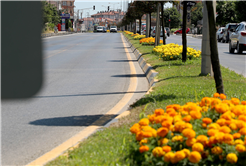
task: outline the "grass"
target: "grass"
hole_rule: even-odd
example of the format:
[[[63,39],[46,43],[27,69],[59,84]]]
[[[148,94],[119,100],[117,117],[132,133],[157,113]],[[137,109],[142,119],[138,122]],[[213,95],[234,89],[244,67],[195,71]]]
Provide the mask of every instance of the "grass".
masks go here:
[[[113,124],[109,127],[97,132],[81,143],[79,147],[75,149],[47,164],[48,166],[59,165],[85,165],[89,166],[100,165],[134,165],[134,160],[130,153],[131,147],[131,143],[135,138],[129,131],[129,129],[133,123],[136,123],[139,119],[141,112],[147,114],[152,113],[157,108],[164,108],[168,105],[173,104],[178,104],[182,105],[190,101],[198,101],[206,96],[211,97],[216,92],[214,79],[209,76],[199,76],[201,69],[201,59],[188,61],[185,64],[180,61],[160,61],[157,56],[151,53],[153,46],[141,46],[137,40],[133,40],[133,38],[128,36],[130,40],[137,49],[139,49],[146,61],[151,64],[154,69],[158,72],[158,81],[152,92],[136,102],[132,106],[133,108],[129,116],[121,118],[118,122]],[[241,100],[246,100],[246,78],[226,68],[221,67],[222,74],[225,92],[228,98],[235,97],[239,98]]]

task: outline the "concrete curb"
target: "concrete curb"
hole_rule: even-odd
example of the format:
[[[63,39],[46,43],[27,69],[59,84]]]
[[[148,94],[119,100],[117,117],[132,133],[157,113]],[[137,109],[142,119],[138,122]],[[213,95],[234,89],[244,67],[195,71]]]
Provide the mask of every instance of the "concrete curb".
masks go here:
[[[150,64],[146,63],[146,62],[142,56],[142,53],[138,52],[140,51],[138,50],[133,46],[125,35],[123,35],[130,46],[130,47],[134,54],[136,58],[137,59],[140,66],[145,74],[147,79],[149,83],[149,87],[151,87],[155,85],[156,82],[157,81],[153,78],[159,73],[155,71]]]
[[[49,37],[54,36],[66,35],[75,33],[77,32],[65,32],[63,33],[53,33],[41,34],[41,38]]]

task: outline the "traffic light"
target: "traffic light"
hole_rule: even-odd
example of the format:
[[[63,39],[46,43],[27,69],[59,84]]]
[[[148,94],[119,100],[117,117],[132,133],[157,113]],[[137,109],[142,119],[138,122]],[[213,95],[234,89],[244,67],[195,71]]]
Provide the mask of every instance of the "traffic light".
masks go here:
[[[170,18],[169,21],[170,22],[171,22]]]
[[[93,10],[95,10],[95,4],[93,7]]]
[[[110,8],[110,7],[109,5],[108,8],[108,12]]]

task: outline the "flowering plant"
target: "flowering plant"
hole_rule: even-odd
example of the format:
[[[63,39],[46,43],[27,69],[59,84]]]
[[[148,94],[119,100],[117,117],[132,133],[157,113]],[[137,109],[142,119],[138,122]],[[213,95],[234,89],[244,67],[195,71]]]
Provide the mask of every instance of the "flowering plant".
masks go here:
[[[245,158],[246,152],[246,101],[241,101],[235,97],[226,101],[226,95],[215,93],[213,97],[205,97],[198,103],[189,102],[182,106],[177,104],[169,105],[165,109],[156,109],[153,114],[149,115],[133,125],[130,130],[135,136],[136,140],[132,144],[134,148],[132,155],[137,157],[134,159],[138,165],[163,165],[167,166],[174,165],[187,165],[208,166],[212,165],[217,166],[232,165],[245,166],[246,162]]]
[[[138,35],[134,37],[134,40],[139,40],[143,38],[147,38],[146,37],[145,35]]]
[[[151,37],[147,37],[149,38],[142,38],[139,43],[143,45],[154,45],[155,41],[155,38]],[[163,42],[163,40],[160,40],[160,44],[164,43]]]
[[[132,36],[132,37],[140,35],[137,33],[135,34],[130,35]]]
[[[127,34],[132,35],[134,33],[129,31],[124,31],[126,35]]]
[[[153,53],[157,54],[158,55],[160,59],[162,59],[166,61],[169,60],[173,60],[182,59],[182,56],[183,46],[176,44],[172,43],[164,45],[158,46],[157,45],[154,49],[153,47]],[[192,48],[188,47],[187,48],[187,59],[192,59],[199,58],[201,54],[201,51],[198,51]]]

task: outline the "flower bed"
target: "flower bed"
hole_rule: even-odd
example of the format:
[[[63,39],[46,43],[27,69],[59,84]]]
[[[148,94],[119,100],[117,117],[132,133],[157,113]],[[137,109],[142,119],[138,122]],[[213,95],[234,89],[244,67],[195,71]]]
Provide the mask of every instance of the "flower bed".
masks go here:
[[[137,33],[135,34],[130,35],[132,36],[132,37],[140,35]]]
[[[158,55],[160,59],[162,59],[166,61],[169,60],[173,60],[182,59],[182,55],[183,47],[182,45],[174,44],[175,43],[171,43],[166,45],[156,46],[157,47],[153,48],[153,52]],[[193,49],[194,48],[187,47],[187,59],[190,59],[199,58],[201,54],[201,51]]]
[[[147,37],[149,38],[142,38],[139,43],[143,45],[154,45],[155,43],[155,38],[151,37]],[[160,44],[164,43],[163,42],[163,40],[160,40]]]
[[[145,36],[147,35],[138,35],[134,37],[134,40],[139,40],[147,37]]]
[[[191,165],[208,166],[212,165],[216,166],[221,165],[221,166],[234,164],[240,166],[246,166],[246,161],[244,158],[246,154],[246,101],[241,101],[237,98],[233,98],[230,100],[226,100],[226,95],[215,93],[213,97],[204,97],[201,101],[196,103],[190,102],[182,106],[175,104],[167,106],[166,110],[160,109],[155,110],[154,114],[149,115],[133,125],[130,130],[136,137],[136,141],[132,142],[133,151],[131,155],[135,157],[134,160],[141,165]]]
[[[125,34],[129,35],[127,34],[131,35],[134,33],[129,31],[125,31],[124,30]]]

